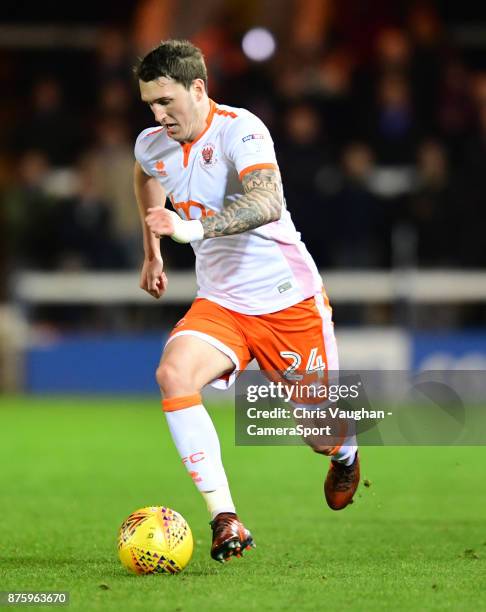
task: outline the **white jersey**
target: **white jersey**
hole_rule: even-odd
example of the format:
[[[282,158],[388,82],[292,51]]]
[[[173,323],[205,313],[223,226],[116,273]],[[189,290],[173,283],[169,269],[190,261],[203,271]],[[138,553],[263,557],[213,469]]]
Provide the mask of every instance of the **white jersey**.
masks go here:
[[[184,219],[197,219],[222,212],[225,202],[235,201],[244,194],[241,179],[247,172],[262,168],[277,168],[274,146],[269,132],[261,120],[247,110],[216,104],[212,100],[206,128],[192,143],[181,144],[170,138],[162,127],[143,130],[136,141],[135,152],[136,159],[147,174],[158,179],[177,213]],[[322,282],[314,262],[295,228],[288,211],[284,209],[279,220],[243,233],[195,241],[191,243],[196,255],[196,271],[198,286],[198,297],[204,297],[232,310],[245,314],[261,314],[279,311],[314,295],[322,289]]]

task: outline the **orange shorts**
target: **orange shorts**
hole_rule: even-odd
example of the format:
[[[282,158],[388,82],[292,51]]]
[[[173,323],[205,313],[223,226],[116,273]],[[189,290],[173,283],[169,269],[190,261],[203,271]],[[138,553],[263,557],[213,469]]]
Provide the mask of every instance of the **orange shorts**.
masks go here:
[[[292,372],[305,372],[318,370],[337,371],[339,366],[332,319],[332,311],[325,293],[319,293],[314,296],[283,310],[268,314],[256,315],[246,315],[231,310],[204,298],[196,299],[184,317],[176,324],[169,337],[167,344],[177,337],[183,335],[191,335],[201,338],[228,356],[234,364],[234,371],[213,381],[211,385],[217,388],[226,389],[230,387],[239,371],[243,371],[254,358],[261,369],[267,372],[283,372],[285,377],[292,379]]]

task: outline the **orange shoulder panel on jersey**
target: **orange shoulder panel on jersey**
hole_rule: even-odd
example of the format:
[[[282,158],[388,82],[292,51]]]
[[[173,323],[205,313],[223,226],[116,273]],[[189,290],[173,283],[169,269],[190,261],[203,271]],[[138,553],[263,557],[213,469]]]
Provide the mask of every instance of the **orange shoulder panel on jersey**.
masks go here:
[[[261,164],[257,164],[249,166],[240,171],[239,176],[240,180],[243,180],[242,179],[246,174],[255,170],[264,169],[273,169],[277,170],[278,168],[276,164],[270,163],[259,163]]]
[[[216,107],[215,112],[217,114],[225,117],[236,118],[237,118],[238,115],[232,111],[229,111]]]

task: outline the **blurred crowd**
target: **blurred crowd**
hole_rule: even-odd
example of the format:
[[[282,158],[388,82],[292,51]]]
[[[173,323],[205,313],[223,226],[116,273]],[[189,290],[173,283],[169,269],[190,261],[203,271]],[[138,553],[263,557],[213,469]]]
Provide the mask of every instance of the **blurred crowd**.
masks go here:
[[[249,108],[265,121],[274,137],[288,208],[319,268],[386,268],[403,265],[422,267],[480,267],[486,265],[486,208],[483,203],[486,186],[486,69],[471,62],[454,45],[434,3],[354,2],[350,0],[282,0],[277,11],[270,2],[140,2],[126,24],[99,25],[95,48],[29,53],[2,52],[2,79],[6,82],[0,146],[0,173],[3,263],[6,270],[31,269],[60,270],[137,268],[143,259],[139,222],[132,186],[133,144],[138,132],[154,123],[150,111],[140,101],[131,68],[139,57],[164,37],[186,36],[203,49],[209,68],[209,95],[218,102]],[[276,34],[277,50],[270,60],[258,63],[247,59],[241,48],[242,34],[253,26],[267,27]],[[166,241],[163,247],[170,269],[193,266],[192,249]],[[171,4],[194,12],[190,27]]]

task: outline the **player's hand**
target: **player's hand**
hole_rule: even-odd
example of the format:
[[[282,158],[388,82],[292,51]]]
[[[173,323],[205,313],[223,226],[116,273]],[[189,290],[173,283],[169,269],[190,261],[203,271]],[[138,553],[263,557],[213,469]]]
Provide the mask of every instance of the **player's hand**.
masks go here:
[[[163,270],[163,260],[159,257],[154,257],[150,258],[146,257],[144,261],[141,273],[140,287],[158,300],[162,296],[166,289],[168,284],[167,278]]]
[[[175,242],[186,243],[202,239],[204,235],[204,228],[199,220],[192,220],[188,221],[181,219],[177,213],[163,208],[158,207],[154,208],[149,208],[145,221],[150,231],[158,237],[163,236],[170,236]]]
[[[150,231],[158,237],[163,236],[171,236],[174,232],[175,229],[172,215],[177,214],[164,208],[158,207],[149,208],[145,221]]]

